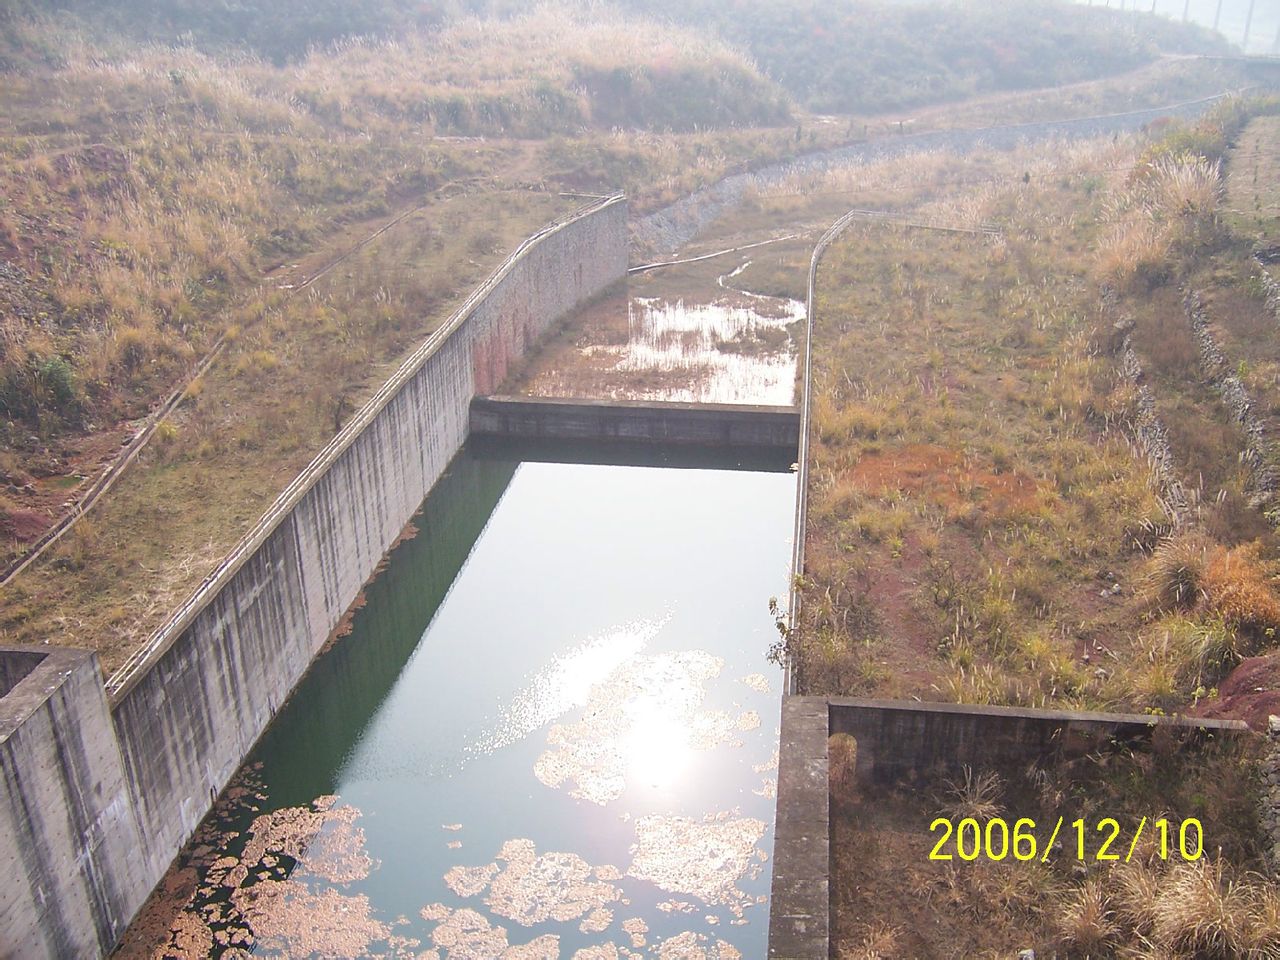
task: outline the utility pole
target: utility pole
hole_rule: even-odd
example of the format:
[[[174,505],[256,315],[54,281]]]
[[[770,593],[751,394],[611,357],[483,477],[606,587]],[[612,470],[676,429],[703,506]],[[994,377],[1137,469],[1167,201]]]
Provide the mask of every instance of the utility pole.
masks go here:
[[[1184,9],[1182,17],[1182,22],[1185,23],[1189,20],[1189,14],[1190,0],[1185,0],[1184,5]]]
[[[1247,56],[1248,50],[1248,46],[1252,20],[1254,9],[1255,0],[1250,0],[1246,20],[1242,45],[1242,50]]]
[[[1278,26],[1276,36],[1273,42],[1271,50],[1271,55],[1280,55],[1280,26]]]
[[[1216,33],[1219,29],[1220,17],[1222,10],[1223,0],[1218,0],[1216,9],[1215,18],[1213,26],[1213,29]]]

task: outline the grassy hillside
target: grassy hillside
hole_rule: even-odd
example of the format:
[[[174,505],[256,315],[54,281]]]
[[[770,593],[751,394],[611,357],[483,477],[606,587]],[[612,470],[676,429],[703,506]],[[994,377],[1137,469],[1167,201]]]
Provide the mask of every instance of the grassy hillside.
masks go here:
[[[102,536],[89,526],[12,592],[2,630],[12,638],[47,640],[76,619],[78,642],[126,648],[204,568],[165,562],[174,549],[211,560],[351,412],[385,366],[437,322],[513,238],[564,205],[557,192],[626,190],[639,211],[652,208],[743,167],[836,143],[862,124],[798,122],[794,99],[744,52],[746,40],[721,40],[705,28],[714,22],[733,35],[722,11],[693,3],[676,26],[640,11],[582,4],[299,4],[0,0],[0,559],[13,559],[63,513],[167,395],[185,389],[184,399],[112,503],[101,504]],[[784,71],[837,55],[853,42],[878,43],[856,19],[799,37],[768,10],[745,6],[762,36],[797,44],[778,74],[799,91],[810,81]],[[418,259],[409,263],[385,242],[364,249],[359,283],[290,291],[392,220],[420,207],[426,241],[407,245]],[[214,512],[155,514],[212,478],[223,484]],[[175,573],[140,588],[126,573],[134,564]],[[199,361],[223,349],[209,375],[189,384]],[[817,7],[799,4],[800,21],[821,17]],[[892,25],[903,10],[876,7]],[[1103,56],[1082,72],[1117,65]]]
[[[796,150],[784,97],[742,57],[720,43],[610,14],[585,23],[570,11],[546,8],[508,20],[461,19],[444,29],[387,40],[348,41],[281,67],[251,56],[86,34],[70,15],[12,17],[8,38],[24,57],[0,88],[0,559],[16,557],[67,509],[171,390],[186,391],[122,483],[66,541],[6,591],[0,631],[32,641],[60,637],[99,647],[109,668],[196,582],[392,368],[520,238],[576,202],[556,195],[593,176],[602,190],[626,189],[642,208],[703,185],[734,166]],[[404,213],[417,213],[303,292],[295,289]],[[209,372],[191,381],[198,362],[222,349]]]
[[[1225,49],[1225,42],[1203,29],[1160,18],[1047,0],[1013,3],[897,4],[867,0],[796,0],[787,4],[764,0],[655,0],[625,0],[635,9],[658,10],[678,23],[709,24],[751,53],[763,70],[813,111],[838,113],[882,111],[958,99],[982,92],[1052,86],[1124,71],[1152,60],[1161,53],[1211,52]]]
[[[855,228],[824,263],[815,346],[814,451],[803,628],[795,641],[807,690],[989,703],[1171,711],[1207,703],[1240,660],[1272,649],[1280,624],[1275,523],[1277,395],[1273,359],[1280,334],[1256,284],[1250,238],[1233,235],[1221,218],[1221,160],[1249,112],[1230,103],[1200,125],[1153,130],[1149,141],[1110,143],[985,162],[981,171],[952,160],[947,203],[921,208],[955,224],[995,220],[1005,231],[997,243],[880,227]],[[937,180],[946,158],[932,155],[912,165],[914,184]],[[1208,321],[1200,327],[1183,302],[1191,290],[1201,295]],[[892,190],[892,185],[861,177],[851,189]]]
[[[5,201],[0,207],[0,253],[9,265],[7,346],[0,360],[0,411],[22,432],[55,430],[105,417],[134,415],[132,400],[148,401],[227,326],[245,321],[221,313],[242,283],[310,245],[325,222],[376,217],[461,175],[490,172],[468,152],[430,139],[439,133],[537,137],[624,125],[678,129],[787,121],[787,102],[744,59],[715,42],[616,17],[585,23],[564,10],[543,10],[509,21],[465,20],[430,36],[416,34],[398,41],[352,41],[281,71],[261,61],[217,59],[190,49],[146,48],[103,60],[71,41],[63,41],[59,69],[16,76],[6,87],[7,136],[0,144]]]
[[[352,41],[308,56],[288,80],[290,91],[319,116],[340,124],[366,113],[428,125],[438,133],[540,137],[579,130],[620,127],[681,131],[728,126],[785,123],[791,114],[786,96],[745,57],[716,39],[601,10],[588,15],[568,7],[544,6],[508,19],[467,18],[430,34],[418,33],[396,41]]]

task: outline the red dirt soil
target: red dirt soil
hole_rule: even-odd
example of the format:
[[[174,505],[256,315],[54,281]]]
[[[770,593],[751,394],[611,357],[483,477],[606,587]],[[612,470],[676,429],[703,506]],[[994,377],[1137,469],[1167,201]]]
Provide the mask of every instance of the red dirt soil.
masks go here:
[[[1255,731],[1266,731],[1268,715],[1280,715],[1280,650],[1266,655],[1243,660],[1220,685],[1218,697],[1203,701],[1190,713],[1195,716],[1218,719],[1242,719]]]

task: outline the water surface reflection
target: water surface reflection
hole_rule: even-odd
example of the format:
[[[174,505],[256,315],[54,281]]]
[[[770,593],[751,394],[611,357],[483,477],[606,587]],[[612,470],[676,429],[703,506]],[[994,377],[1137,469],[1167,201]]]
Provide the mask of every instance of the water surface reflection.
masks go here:
[[[322,656],[264,737],[215,820],[206,824],[131,933],[125,955],[147,955],[161,941],[161,956],[361,956],[460,958],[763,956],[766,931],[779,680],[762,659],[773,633],[767,600],[785,589],[794,480],[788,473],[521,462],[463,452],[415,522],[417,534],[397,548],[344,637]]]

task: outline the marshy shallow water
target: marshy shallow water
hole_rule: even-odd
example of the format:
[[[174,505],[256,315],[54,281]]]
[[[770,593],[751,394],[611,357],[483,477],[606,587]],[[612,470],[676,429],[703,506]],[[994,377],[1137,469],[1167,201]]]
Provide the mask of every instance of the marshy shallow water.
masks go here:
[[[451,958],[719,958],[763,956],[767,929],[780,676],[763,658],[774,633],[767,600],[785,591],[795,487],[791,473],[526,462],[464,449],[415,519],[416,534],[396,548],[343,637],[319,658],[129,935],[123,954],[187,956],[381,956]]]
[[[571,324],[576,332],[574,343],[552,346],[539,357],[521,388],[530,395],[543,396],[789,406],[795,402],[797,349],[793,333],[805,316],[805,305],[799,301],[736,290],[731,282],[752,264],[746,259],[734,271],[720,276],[710,273],[697,282],[669,284],[680,292],[673,295],[663,282],[650,277],[633,278],[626,290],[588,308]]]

